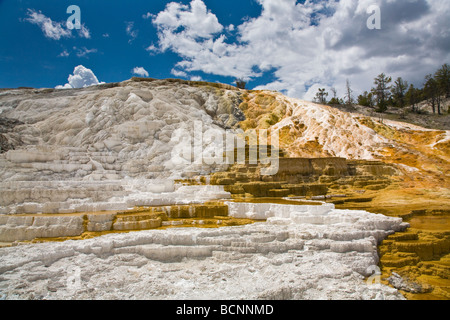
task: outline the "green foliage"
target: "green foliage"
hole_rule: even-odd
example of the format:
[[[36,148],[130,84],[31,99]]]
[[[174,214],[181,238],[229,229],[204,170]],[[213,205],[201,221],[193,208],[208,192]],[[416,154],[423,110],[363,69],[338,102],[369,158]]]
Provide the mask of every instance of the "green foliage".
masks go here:
[[[332,97],[328,103],[330,105],[340,105],[344,104],[343,100],[335,97],[333,97],[333,99]]]
[[[245,81],[242,79],[237,79],[235,80],[236,84],[236,87],[240,89],[245,89],[246,87],[246,83],[247,85],[246,81]]]
[[[413,84],[411,84],[408,90],[405,94],[405,98],[406,104],[410,105],[413,112],[417,113],[418,111],[417,105],[421,100],[422,102],[422,91],[419,89],[415,88]]]
[[[406,103],[406,98],[405,96],[408,89],[408,83],[405,81],[400,77],[395,80],[394,84],[391,89],[393,106],[400,108],[404,107]]]
[[[319,88],[319,89],[315,96],[314,101],[321,104],[326,104],[327,102],[326,97],[329,95],[325,88]]]
[[[374,101],[373,94],[374,93],[365,91],[363,94],[358,96],[358,104],[363,106],[370,107],[374,107]]]
[[[436,112],[436,108],[439,115],[440,113],[441,115],[441,89],[438,83],[434,77],[430,74],[425,77],[424,93],[426,98],[431,104],[433,111],[434,115]]]
[[[375,86],[372,90],[372,92],[376,98],[377,112],[382,113],[386,111],[388,107],[389,101],[391,97],[391,91],[390,93],[391,88],[390,83],[392,82],[392,78],[382,73],[374,79]]]
[[[416,88],[413,84],[409,84],[402,77],[398,77],[393,83],[392,78],[383,73],[377,76],[374,80],[374,87],[358,96],[357,101],[359,105],[369,107],[376,107],[379,113],[387,112],[388,106],[403,108],[410,106],[411,108],[403,111],[402,116],[406,116],[409,110],[420,115],[425,113],[418,108],[419,103],[427,99],[431,105],[434,113],[442,114],[446,110],[442,110],[442,101],[443,97],[450,98],[450,64],[443,64],[436,72],[425,77],[425,82],[423,88]],[[337,98],[335,90],[332,89],[334,96],[329,103],[335,105],[344,104],[343,100]],[[351,97],[351,91],[349,82],[347,79],[347,91],[346,98]],[[316,100],[322,98],[320,89],[316,96]]]
[[[444,64],[440,69],[435,72],[434,78],[436,82],[440,92],[440,94],[444,95],[444,93],[448,99],[450,96],[450,65],[448,64]]]

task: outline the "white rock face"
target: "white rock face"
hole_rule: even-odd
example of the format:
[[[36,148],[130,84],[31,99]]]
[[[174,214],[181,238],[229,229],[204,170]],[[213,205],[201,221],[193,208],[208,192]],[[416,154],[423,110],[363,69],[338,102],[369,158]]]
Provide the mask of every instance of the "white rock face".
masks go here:
[[[27,182],[5,182],[0,187],[0,214],[45,213],[61,213],[90,212],[131,209],[137,206],[153,206],[198,203],[209,200],[230,199],[230,193],[224,191],[223,186],[184,186],[168,180],[126,179],[122,180],[96,181],[49,181]]]
[[[191,86],[180,82],[156,81],[127,81],[119,84],[110,84],[74,90],[27,89],[3,91],[0,96],[0,118],[5,119],[14,119],[17,123],[1,135],[3,139],[15,148],[0,154],[0,214],[29,213],[54,213],[116,209],[120,210],[154,201],[154,196],[139,198],[139,194],[148,193],[158,194],[174,191],[173,180],[206,174],[226,168],[225,164],[188,161],[180,161],[180,154],[187,143],[198,147],[195,151],[195,157],[211,157],[210,151],[217,142],[202,138],[204,133],[213,131],[223,134],[243,117],[239,109],[240,91],[204,86]],[[204,198],[205,193],[197,193],[199,198]]]
[[[45,238],[73,236],[80,236],[83,232],[83,218],[80,216],[60,216],[56,217],[48,216],[35,217],[25,216],[10,216],[0,215],[0,242],[13,242],[17,240],[32,240],[36,238]]]
[[[227,101],[233,98],[239,101],[238,91],[227,90],[218,91],[214,88],[190,86],[179,83],[168,83],[163,81],[147,82],[138,82],[128,81],[111,88],[97,87],[75,90],[66,90],[50,92],[22,90],[20,95],[6,91],[0,97],[1,108],[1,117],[20,120],[23,124],[16,126],[12,131],[4,134],[7,140],[23,142],[14,149],[0,156],[1,164],[0,176],[4,181],[63,180],[113,180],[119,178],[172,178],[176,179],[193,172],[208,173],[213,170],[223,168],[217,165],[189,165],[174,162],[172,151],[183,141],[175,139],[177,130],[190,133],[194,138],[194,129],[199,130],[203,133],[211,129],[224,133],[226,127],[234,125],[242,115],[237,107],[239,103],[232,105],[224,105]],[[203,152],[212,142],[203,140]],[[195,122],[202,122],[202,128],[194,128]]]
[[[331,207],[325,207],[309,212],[300,206],[274,205],[268,208],[265,204],[240,204],[232,207],[236,213],[246,214],[242,207],[251,207],[256,215],[269,213],[271,217],[268,221],[245,226],[214,229],[185,228],[181,229],[154,230],[120,234],[111,234],[94,239],[18,246],[0,249],[0,296],[5,299],[250,299],[403,299],[402,295],[396,290],[372,281],[366,281],[378,263],[377,244],[388,235],[405,227],[401,220],[359,211],[336,210]],[[316,221],[313,217],[323,217]]]

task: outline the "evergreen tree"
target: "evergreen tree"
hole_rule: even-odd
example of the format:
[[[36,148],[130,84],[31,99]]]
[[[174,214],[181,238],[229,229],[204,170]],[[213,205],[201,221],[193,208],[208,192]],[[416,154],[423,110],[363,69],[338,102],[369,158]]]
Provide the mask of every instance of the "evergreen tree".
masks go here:
[[[245,81],[242,79],[237,79],[235,80],[236,86],[236,87],[240,89],[245,89],[246,87],[246,83],[247,85],[246,81]]]
[[[425,77],[424,93],[426,98],[431,104],[433,112],[433,114],[435,114],[437,109],[439,116],[441,113],[441,94],[440,89],[438,83],[431,74]]]
[[[341,98],[340,100],[337,96],[337,92],[336,88],[331,88],[331,93],[332,91],[333,96],[329,102],[328,103],[328,104],[333,105],[338,105],[342,104]]]
[[[314,101],[321,104],[325,104],[327,103],[327,99],[326,98],[328,95],[325,88],[320,88],[317,90],[319,90],[316,94]]]
[[[391,90],[393,101],[393,105],[397,107],[402,108],[404,107],[406,102],[405,95],[408,89],[408,82],[404,81],[400,76],[394,83]]]
[[[370,107],[374,107],[374,103],[373,94],[366,91],[363,94],[358,96],[358,104],[362,106]]]
[[[438,70],[437,70],[434,77],[436,81],[439,88],[441,94],[444,95],[445,93],[446,98],[450,98],[450,66],[449,64],[445,64]]]
[[[412,83],[409,87],[408,91],[405,94],[405,100],[407,104],[411,106],[413,112],[417,113],[418,109],[417,108],[417,103],[421,102],[420,101],[420,90],[415,88],[413,84]]]
[[[390,83],[392,82],[392,78],[387,76],[383,73],[382,73],[374,79],[374,81],[375,87],[371,89],[373,94],[376,98],[377,110],[377,112],[382,113],[386,111],[387,109],[390,98],[391,98],[390,93],[391,88]]]

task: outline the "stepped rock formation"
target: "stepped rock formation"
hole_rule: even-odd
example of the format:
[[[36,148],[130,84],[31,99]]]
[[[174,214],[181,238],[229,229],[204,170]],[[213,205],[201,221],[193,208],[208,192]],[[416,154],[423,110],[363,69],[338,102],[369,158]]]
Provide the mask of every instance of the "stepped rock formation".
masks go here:
[[[211,174],[210,184],[224,185],[224,190],[229,192],[235,197],[275,197],[310,196],[314,197],[327,195],[330,189],[337,191],[345,191],[348,187],[363,188],[370,190],[382,190],[391,184],[391,177],[401,173],[394,166],[375,161],[360,160],[356,161],[348,161],[343,158],[280,158],[277,173],[270,176],[261,175],[261,169],[265,165],[233,165],[228,171]]]
[[[427,262],[426,272],[448,278],[448,270],[429,261],[448,255],[448,233],[439,234],[439,252],[430,256],[427,244],[409,245],[394,237],[408,226],[399,218],[383,216],[392,212],[381,205],[385,199],[405,219],[416,209],[416,199],[425,198],[419,205],[441,210],[449,198],[450,160],[450,132],[424,129],[416,126],[343,112],[333,108],[286,97],[277,92],[240,90],[227,85],[188,81],[133,78],[128,81],[78,89],[1,89],[0,95],[0,243],[51,241],[40,244],[19,245],[0,249],[0,298],[151,298],[286,299],[343,298],[348,299],[403,298],[396,290],[384,285],[367,286],[365,280],[379,263],[377,247],[390,235],[382,252],[382,262],[393,268],[402,264]],[[280,154],[275,175],[262,174],[268,164],[228,163],[214,160],[236,151],[234,144],[225,148],[224,141],[239,135],[240,131],[254,129],[278,134]],[[74,277],[67,269],[68,264],[76,267],[87,287],[74,289],[64,281]],[[396,196],[402,191],[415,195],[418,189],[426,191],[402,204]],[[272,141],[257,141],[248,148],[262,147]],[[403,282],[393,274],[392,281],[402,291]],[[201,228],[175,229],[176,226],[215,227],[211,230]],[[432,239],[418,235],[416,240]],[[78,241],[50,242],[69,239]]]
[[[0,273],[2,277],[0,293],[8,299],[219,299],[404,299],[396,290],[376,282],[368,284],[364,278],[371,276],[378,261],[377,244],[388,235],[406,228],[401,219],[372,214],[363,211],[337,210],[331,205],[309,207],[290,205],[230,203],[230,214],[234,216],[247,216],[249,211],[258,216],[269,217],[267,222],[229,228],[211,229],[183,228],[163,230],[153,230],[124,234],[111,234],[83,241],[50,242],[1,249]]]

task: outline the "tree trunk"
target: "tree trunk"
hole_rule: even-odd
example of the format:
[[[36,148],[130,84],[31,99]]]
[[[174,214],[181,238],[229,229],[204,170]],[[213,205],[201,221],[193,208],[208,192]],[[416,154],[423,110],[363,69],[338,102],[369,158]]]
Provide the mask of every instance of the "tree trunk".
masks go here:
[[[438,115],[442,115],[441,110],[441,97],[439,94],[437,98],[437,103]]]

